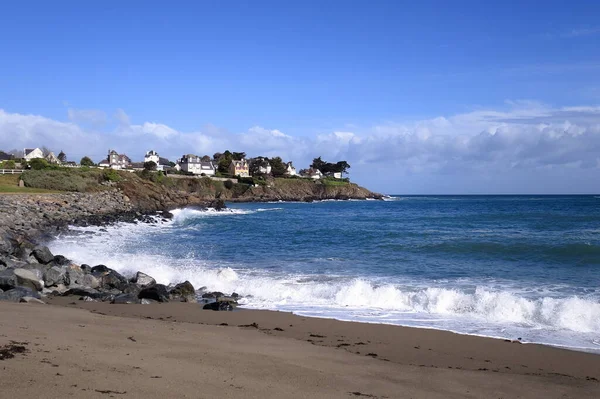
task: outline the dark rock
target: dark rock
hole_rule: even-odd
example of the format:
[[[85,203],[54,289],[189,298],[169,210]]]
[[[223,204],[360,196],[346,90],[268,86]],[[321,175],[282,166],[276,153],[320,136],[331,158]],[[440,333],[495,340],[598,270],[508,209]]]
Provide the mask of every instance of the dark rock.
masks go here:
[[[80,267],[83,272],[86,273],[91,273],[92,268],[90,268],[92,267],[86,264],[82,264]]]
[[[128,280],[123,276],[119,273],[103,265],[99,265],[92,268],[92,273],[91,275],[98,279],[100,287],[105,290],[115,289],[120,291],[124,291],[130,284]]]
[[[205,305],[203,307],[204,310],[223,311],[233,311],[233,306],[228,302],[213,302]]]
[[[224,296],[225,295],[221,292],[209,292],[211,293],[206,293],[202,294],[202,298],[216,298]]]
[[[142,272],[138,271],[136,275],[131,280],[131,282],[135,284],[141,288],[155,284],[156,284],[156,280],[152,277]]]
[[[121,294],[117,295],[112,299],[110,303],[113,304],[137,304],[141,303],[141,300],[134,294],[129,293],[125,294]]]
[[[88,288],[79,287],[71,288],[62,294],[62,296],[81,296],[86,297],[84,296],[90,297],[94,299],[100,299],[104,298],[109,294],[102,293],[94,289]]]
[[[17,279],[13,269],[6,269],[1,271],[0,272],[0,289],[7,290],[9,290],[16,287],[17,285]]]
[[[174,300],[178,300],[186,302],[195,302],[195,290],[193,286],[189,281],[185,281],[185,282],[178,284],[173,288],[169,292],[170,299]]]
[[[169,302],[169,297],[168,292],[166,286],[161,284],[156,284],[144,288],[138,293],[138,298],[143,299],[152,299],[161,302]]]
[[[7,301],[18,302],[21,298],[25,297],[42,298],[37,292],[25,287],[17,287],[6,291],[0,294],[0,300]]]
[[[106,273],[113,270],[104,265],[98,265],[91,268],[91,273],[95,274],[100,273]]]
[[[55,265],[62,266],[66,266],[70,264],[71,262],[69,259],[62,255],[56,255],[53,259],[52,263]]]
[[[43,247],[36,247],[31,253],[32,256],[40,263],[45,264],[49,263],[54,260],[54,256],[51,252],[46,246],[41,246]]]
[[[239,297],[240,299],[240,295],[238,293],[234,292],[231,295],[231,297],[237,300]]]
[[[47,270],[44,276],[44,283],[46,287],[55,286],[59,284],[63,284],[68,285],[67,280],[69,280],[67,273],[67,268],[65,267],[54,266]]]

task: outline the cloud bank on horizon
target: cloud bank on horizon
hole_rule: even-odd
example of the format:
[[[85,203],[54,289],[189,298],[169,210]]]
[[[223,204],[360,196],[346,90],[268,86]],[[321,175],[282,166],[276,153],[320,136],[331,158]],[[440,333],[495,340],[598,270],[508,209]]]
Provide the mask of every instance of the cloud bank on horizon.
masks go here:
[[[56,151],[64,150],[72,161],[87,155],[97,162],[104,158],[109,148],[128,154],[134,160],[141,160],[147,150],[153,149],[172,160],[184,154],[210,155],[225,150],[244,151],[250,156],[280,156],[285,160],[292,160],[298,168],[306,167],[314,157],[320,156],[329,161],[346,160],[353,166],[350,171],[352,179],[372,189],[387,193],[426,194],[545,193],[596,193],[600,192],[600,106],[554,107],[530,101],[506,102],[504,109],[480,109],[456,115],[398,123],[391,122],[368,127],[325,131],[310,137],[289,135],[277,129],[254,126],[242,132],[230,132],[223,128],[209,125],[197,131],[187,132],[157,122],[132,123],[126,112],[120,108],[111,115],[99,110],[67,109],[68,121],[58,121],[43,116],[12,113],[0,109],[0,149],[7,150],[44,146]]]

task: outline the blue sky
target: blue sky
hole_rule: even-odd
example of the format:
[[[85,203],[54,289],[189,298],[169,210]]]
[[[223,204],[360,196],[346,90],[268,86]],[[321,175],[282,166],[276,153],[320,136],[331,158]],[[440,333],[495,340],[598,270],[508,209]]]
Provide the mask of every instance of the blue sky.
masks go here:
[[[278,151],[301,166],[317,155],[349,159],[354,180],[380,191],[406,193],[569,192],[600,192],[600,183],[596,183],[600,161],[589,150],[600,146],[600,3],[593,1],[500,2],[464,1],[365,1],[143,2],[21,1],[3,5],[0,24],[0,148],[42,145],[67,147],[74,158],[87,154],[102,158],[108,146],[124,151],[146,152],[143,144],[156,146],[161,155],[176,157],[185,152],[212,153],[222,144],[257,156]],[[483,134],[489,143],[482,145],[476,139]],[[394,176],[385,173],[393,163]]]

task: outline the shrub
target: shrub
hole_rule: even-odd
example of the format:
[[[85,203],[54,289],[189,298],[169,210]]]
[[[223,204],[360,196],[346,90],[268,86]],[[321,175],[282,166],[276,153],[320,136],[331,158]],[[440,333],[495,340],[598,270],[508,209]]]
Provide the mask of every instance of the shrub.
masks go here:
[[[36,170],[40,170],[48,168],[51,165],[44,159],[39,158],[35,158],[29,161],[30,168]]]
[[[121,177],[117,171],[113,169],[104,169],[102,174],[103,174],[104,179],[107,181],[116,182],[121,180]]]
[[[234,184],[231,180],[226,180],[224,183],[224,187],[229,190],[231,190],[233,188]]]
[[[16,165],[14,160],[8,160],[3,162],[1,168],[4,169],[15,169]]]
[[[78,192],[97,191],[102,189],[98,182],[104,181],[104,178],[100,171],[96,170],[82,171],[84,170],[50,170],[30,170],[21,174],[21,178],[24,182],[25,186],[29,187],[60,191],[74,191]]]

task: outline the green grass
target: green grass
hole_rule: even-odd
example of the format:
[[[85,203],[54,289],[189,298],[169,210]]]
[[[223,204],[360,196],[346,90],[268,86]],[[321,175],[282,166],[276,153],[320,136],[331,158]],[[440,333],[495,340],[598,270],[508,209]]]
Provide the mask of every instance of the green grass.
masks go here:
[[[37,193],[41,194],[48,193],[56,193],[60,191],[36,188],[24,187],[19,187],[18,184],[20,178],[20,174],[11,174],[9,175],[0,175],[0,194],[33,194]]]
[[[331,178],[325,178],[321,179],[321,181],[324,185],[329,186],[345,186],[349,184],[349,182],[343,180]]]

